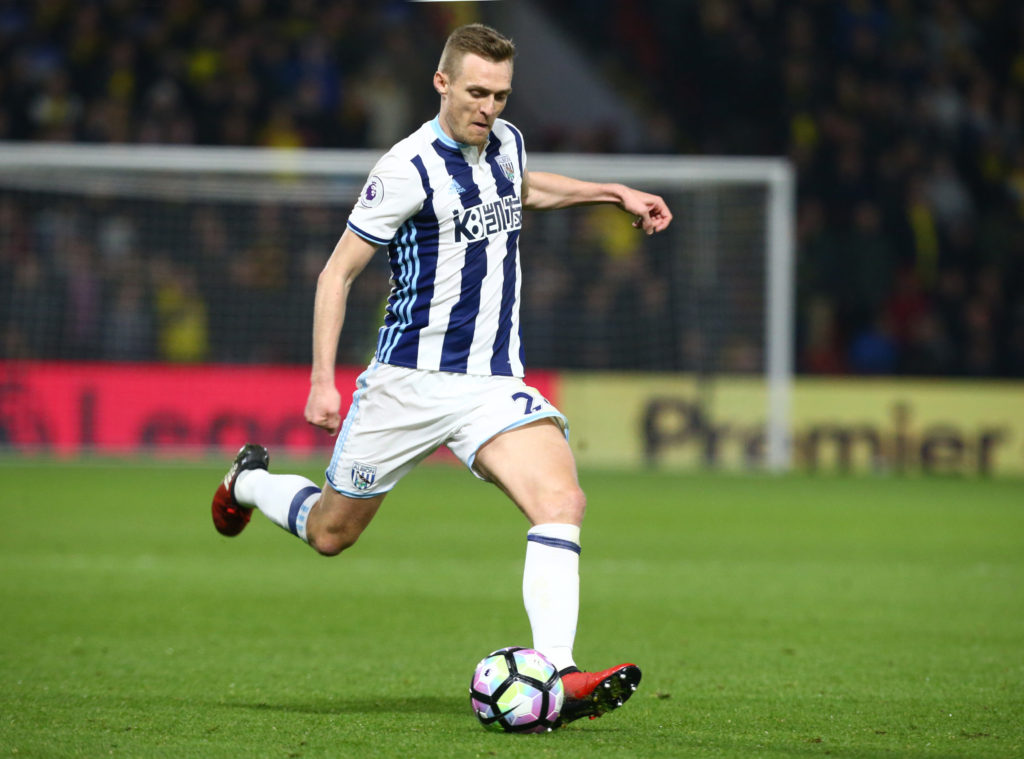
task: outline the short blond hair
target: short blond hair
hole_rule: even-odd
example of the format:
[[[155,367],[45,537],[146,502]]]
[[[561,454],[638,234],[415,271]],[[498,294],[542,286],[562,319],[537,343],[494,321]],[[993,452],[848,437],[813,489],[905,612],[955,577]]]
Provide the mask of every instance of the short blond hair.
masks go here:
[[[461,72],[462,60],[467,53],[473,53],[489,61],[497,63],[507,61],[512,62],[516,51],[514,43],[495,29],[480,23],[473,23],[456,28],[449,36],[442,52],[437,69],[454,81]]]

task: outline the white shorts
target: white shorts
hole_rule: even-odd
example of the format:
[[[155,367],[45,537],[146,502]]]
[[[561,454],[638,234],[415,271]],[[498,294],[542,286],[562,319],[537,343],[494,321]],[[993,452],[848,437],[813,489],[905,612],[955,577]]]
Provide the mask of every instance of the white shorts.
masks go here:
[[[535,389],[514,377],[472,375],[405,368],[374,362],[359,377],[350,409],[339,434],[326,474],[328,483],[339,493],[356,498],[369,498],[388,492],[406,474],[441,445],[446,445],[478,478],[485,479],[473,466],[476,454],[483,445],[498,434],[541,419],[550,418],[568,435],[568,420]]]

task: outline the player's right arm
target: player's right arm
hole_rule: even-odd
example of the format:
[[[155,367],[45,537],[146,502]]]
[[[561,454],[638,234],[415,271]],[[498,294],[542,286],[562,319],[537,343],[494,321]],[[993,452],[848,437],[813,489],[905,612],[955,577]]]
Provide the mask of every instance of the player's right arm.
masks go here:
[[[305,410],[305,418],[309,423],[322,428],[333,434],[339,430],[341,398],[336,386],[334,372],[338,343],[345,316],[348,294],[355,279],[363,270],[378,247],[346,228],[318,279],[314,304],[313,333],[313,353],[310,391]]]

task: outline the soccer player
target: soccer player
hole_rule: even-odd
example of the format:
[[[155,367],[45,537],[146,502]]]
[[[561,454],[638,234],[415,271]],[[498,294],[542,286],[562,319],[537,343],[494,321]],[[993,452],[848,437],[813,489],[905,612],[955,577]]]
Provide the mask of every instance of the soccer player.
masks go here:
[[[396,145],[376,164],[317,283],[314,309],[312,374],[305,419],[338,436],[323,488],[298,475],[268,473],[269,455],[264,447],[247,443],[240,451],[212,500],[213,523],[223,535],[236,535],[247,525],[254,507],[324,555],[335,555],[353,545],[399,480],[440,445],[447,445],[474,475],[501,488],[529,520],[522,592],[536,647],[560,669],[566,692],[562,723],[619,707],[636,689],[642,674],[633,663],[596,672],[579,671],[572,655],[578,615],[580,534],[586,504],[567,439],[568,420],[535,389],[525,384],[519,321],[521,271],[518,244],[524,209],[553,209],[592,203],[613,203],[633,217],[633,226],[650,235],[665,229],[673,217],[662,198],[618,184],[593,183],[528,169],[522,133],[500,117],[512,90],[514,44],[489,26],[472,24],[456,29],[448,39],[432,82],[441,99],[439,114]],[[378,247],[387,247],[393,282],[374,360],[359,378],[346,419],[340,419],[341,398],[334,382],[334,365],[350,287]]]

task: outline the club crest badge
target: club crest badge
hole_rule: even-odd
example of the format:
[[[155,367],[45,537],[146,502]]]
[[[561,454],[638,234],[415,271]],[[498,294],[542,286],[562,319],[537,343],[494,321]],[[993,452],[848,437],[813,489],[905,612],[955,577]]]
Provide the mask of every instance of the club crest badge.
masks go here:
[[[513,182],[515,179],[515,167],[511,157],[503,154],[499,154],[496,159],[499,166],[508,180]]]
[[[356,489],[362,491],[366,490],[372,486],[376,478],[377,467],[359,462],[355,462],[351,470],[351,480]]]

